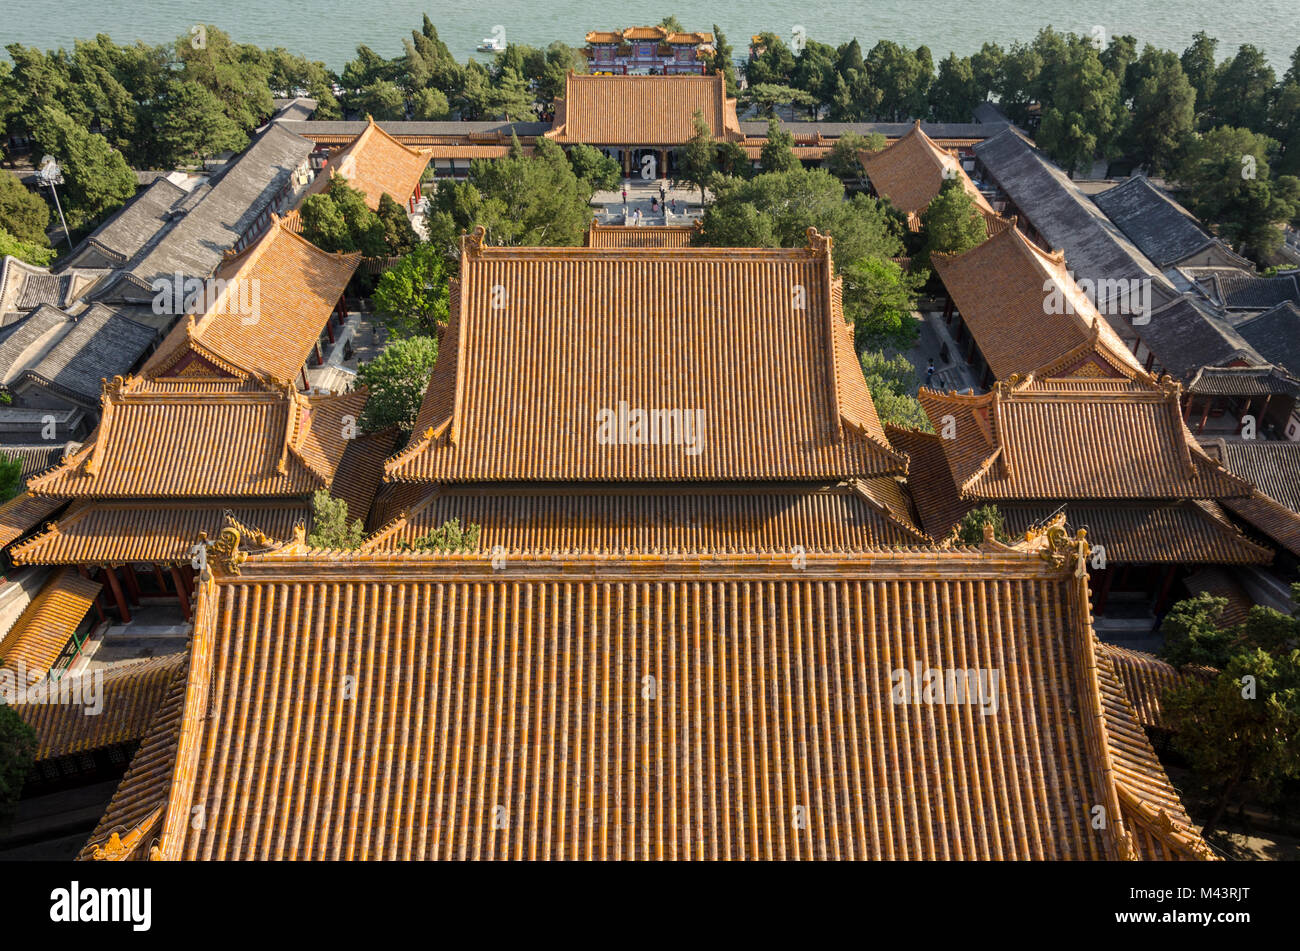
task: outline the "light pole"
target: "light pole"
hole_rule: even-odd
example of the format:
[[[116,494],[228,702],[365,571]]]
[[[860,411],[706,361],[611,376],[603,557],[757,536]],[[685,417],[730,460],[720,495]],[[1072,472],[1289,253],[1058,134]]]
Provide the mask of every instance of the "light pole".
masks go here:
[[[41,166],[37,174],[39,181],[50,188],[53,195],[67,243],[71,251],[73,249],[70,234],[57,194],[56,185],[64,183],[60,168],[53,156],[45,155],[42,160]]]

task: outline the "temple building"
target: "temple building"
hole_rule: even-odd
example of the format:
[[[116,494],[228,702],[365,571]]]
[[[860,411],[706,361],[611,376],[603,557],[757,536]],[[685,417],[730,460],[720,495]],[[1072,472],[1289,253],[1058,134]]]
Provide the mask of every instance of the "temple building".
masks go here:
[[[591,73],[614,75],[643,74],[673,75],[678,74],[704,74],[707,59],[714,53],[714,35],[708,32],[672,32],[661,26],[640,26],[614,31],[593,31],[586,34],[584,52],[588,60],[588,68]]]
[[[598,147],[621,162],[624,176],[639,174],[647,167],[653,167],[655,178],[668,176],[672,170],[672,149],[685,144],[695,133],[693,116],[700,112],[716,142],[741,142],[745,137],[737,117],[736,100],[727,96],[725,78],[720,73],[701,76],[597,76],[568,73],[563,99],[557,99],[554,124],[545,135],[563,145],[579,143]],[[654,166],[646,165],[646,158],[654,158]]]
[[[377,211],[382,194],[386,194],[412,214],[422,197],[421,178],[433,157],[433,150],[412,148],[402,143],[379,127],[372,117],[367,116],[365,128],[353,139],[335,150],[325,149],[328,158],[302,197],[325,191],[334,175],[342,176],[350,186],[362,192],[369,208]]]
[[[255,376],[160,376],[118,378],[105,386],[102,420],[93,437],[61,466],[28,483],[32,497],[70,501],[67,511],[48,527],[10,550],[17,565],[71,566],[103,585],[106,604],[125,623],[142,597],[172,596],[188,618],[195,565],[201,563],[200,541],[214,537],[228,513],[249,529],[280,538],[290,537],[294,524],[310,522],[310,496],[321,489],[347,501],[351,512],[366,512],[377,483],[385,445],[355,431],[367,394],[363,390],[339,396],[306,396],[289,384]]]
[[[831,240],[812,231],[804,249],[639,248],[498,248],[484,246],[481,230],[465,238],[448,326],[410,444],[385,465],[403,509],[366,547],[399,548],[454,518],[482,526],[482,545],[512,549],[650,550],[668,548],[747,550],[797,545],[840,551],[928,543],[913,521],[900,487],[907,460],[887,442],[857,361],[831,262]],[[654,293],[628,294],[632,287],[656,288]]]
[[[360,254],[327,253],[296,233],[292,221],[276,217],[267,233],[239,254],[227,255],[213,282],[207,283],[191,298],[189,288],[172,288],[174,312],[186,314],[140,371],[147,378],[220,377],[231,381],[260,375],[309,389],[309,362],[323,363],[322,335],[333,339],[333,327],[341,313],[343,292],[362,259]]]
[[[982,396],[920,390],[919,397],[935,433],[888,428],[891,440],[910,455],[909,488],[927,531],[935,538],[945,538],[966,512],[981,505],[995,504],[1014,535],[1063,512],[1070,524],[1087,527],[1090,542],[1104,551],[1094,564],[1097,613],[1105,612],[1108,598],[1117,593],[1149,603],[1159,616],[1175,596],[1174,584],[1199,565],[1234,566],[1266,565],[1274,558],[1272,548],[1249,539],[1224,512],[1223,505],[1250,498],[1255,488],[1211,459],[1191,437],[1182,418],[1178,384],[1151,376],[1114,358],[1104,341],[1096,339],[1027,375],[1013,375]]]
[[[102,860],[435,859],[1200,859],[1212,857],[1155,756],[1114,665],[1092,633],[1083,538],[1069,539],[1059,522],[1015,547],[989,541],[979,550],[812,553],[796,564],[785,554],[655,554],[619,559],[587,553],[537,552],[499,562],[485,553],[351,553],[311,550],[301,540],[274,546],[225,528],[200,577],[188,670],[178,670],[133,761],[81,858]],[[912,677],[958,663],[970,694],[911,694]]]
[[[996,221],[999,217],[984,195],[971,179],[958,155],[941,147],[922,130],[918,119],[908,133],[877,152],[859,151],[859,158],[874,193],[889,200],[895,207],[906,215],[913,230],[919,230],[919,219],[932,200],[937,196],[945,181],[956,180],[973,200],[977,209],[990,221]]]

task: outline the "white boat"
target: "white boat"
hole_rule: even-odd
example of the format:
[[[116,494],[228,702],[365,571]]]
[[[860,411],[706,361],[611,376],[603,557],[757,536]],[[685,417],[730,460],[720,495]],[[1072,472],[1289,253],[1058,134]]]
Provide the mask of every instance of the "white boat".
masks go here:
[[[477,48],[477,52],[499,52],[506,50],[506,45],[503,41],[496,37],[489,37],[482,40]]]

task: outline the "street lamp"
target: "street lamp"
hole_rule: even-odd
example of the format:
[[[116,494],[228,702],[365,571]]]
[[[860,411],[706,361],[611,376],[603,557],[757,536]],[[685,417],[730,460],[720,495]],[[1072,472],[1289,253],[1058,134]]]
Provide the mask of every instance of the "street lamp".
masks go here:
[[[63,179],[59,165],[53,156],[47,154],[43,158],[37,176],[41,183],[50,187],[59,215],[69,249],[73,249],[70,234],[57,194],[56,185],[63,184]]]

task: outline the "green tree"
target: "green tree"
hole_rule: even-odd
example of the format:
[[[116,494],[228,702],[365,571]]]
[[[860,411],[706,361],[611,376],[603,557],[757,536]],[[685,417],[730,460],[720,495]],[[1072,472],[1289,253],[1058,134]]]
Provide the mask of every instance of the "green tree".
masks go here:
[[[1131,133],[1130,137],[1135,153],[1154,175],[1165,175],[1172,171],[1180,160],[1182,151],[1195,127],[1195,91],[1188,79],[1177,56],[1170,51],[1159,51],[1148,45],[1135,66],[1136,78],[1133,92]]]
[[[412,99],[412,109],[413,119],[421,121],[436,121],[445,120],[450,117],[450,106],[446,95],[440,89],[430,87],[417,90]]]
[[[412,226],[406,209],[385,192],[381,195],[376,214],[383,226],[386,246],[389,255],[406,255],[412,252],[421,240]]]
[[[439,249],[432,244],[421,243],[381,275],[372,297],[375,308],[395,335],[402,337],[420,337],[439,333],[446,324],[449,314],[448,264]]]
[[[906,227],[903,218],[879,201],[859,192],[846,201],[842,184],[825,169],[798,169],[780,173],[764,173],[749,179],[716,179],[716,196],[704,213],[699,244],[723,247],[799,247],[807,244],[807,228],[814,227],[833,238],[833,254],[837,268],[866,257],[890,258],[899,256],[903,249],[901,237]]]
[[[889,345],[904,350],[914,343],[918,333],[918,323],[913,317],[917,304],[917,295],[928,279],[928,272],[909,273],[889,259],[871,257],[852,262],[840,271],[843,281],[843,305],[846,317],[854,323],[858,349],[879,349]]]
[[[928,418],[920,404],[911,393],[916,387],[915,371],[906,358],[900,354],[890,358],[879,352],[868,352],[861,355],[863,372],[878,415],[882,422],[928,432],[932,431]]]
[[[837,139],[824,160],[823,167],[842,181],[859,180],[863,177],[863,168],[858,153],[879,151],[887,146],[887,139],[882,133],[873,132],[865,136],[851,131],[846,131]]]
[[[538,139],[533,156],[525,156],[515,140],[509,157],[495,161],[478,160],[472,163],[466,182],[440,181],[427,219],[430,239],[445,255],[455,255],[460,235],[480,225],[485,228],[489,244],[508,246],[578,246],[590,222],[591,187],[585,180],[579,179],[560,146],[548,139]]]
[[[1290,175],[1271,180],[1269,163],[1278,146],[1275,140],[1243,128],[1220,127],[1194,138],[1188,145],[1178,176],[1188,190],[1188,206],[1202,220],[1212,225],[1223,239],[1263,261],[1275,252],[1283,239],[1277,224],[1294,218],[1300,210],[1300,182]]]
[[[335,499],[326,490],[317,490],[312,497],[312,528],[307,539],[309,545],[317,549],[348,550],[357,548],[365,538],[363,522],[358,518],[349,523],[348,503],[343,498]]]
[[[929,267],[932,253],[961,253],[982,244],[988,238],[985,218],[959,179],[948,179],[943,184],[939,192],[921,215],[921,227],[925,238],[921,251],[915,256],[918,266]]]
[[[1200,779],[1217,793],[1217,800],[1201,833],[1206,836],[1217,827],[1230,803],[1246,790],[1267,801],[1277,799],[1285,782],[1300,778],[1300,750],[1293,741],[1300,730],[1300,620],[1295,609],[1289,616],[1263,606],[1254,606],[1243,624],[1224,628],[1220,615],[1226,599],[1203,595],[1174,605],[1163,624],[1165,658],[1176,665],[1198,664],[1217,668],[1218,674],[1209,678],[1189,676],[1181,685],[1167,690],[1163,699],[1164,724],[1172,730],[1174,747],[1185,756]],[[1292,585],[1293,601],[1300,605],[1300,585]]]
[[[984,535],[984,525],[992,525],[995,539],[1008,544],[1010,540],[1007,532],[1004,517],[995,505],[989,504],[974,508],[963,516],[956,529],[957,540],[964,546],[977,547],[983,543]]]
[[[99,221],[120,207],[135,194],[138,182],[135,175],[119,152],[114,150],[103,136],[89,132],[75,123],[64,111],[56,106],[43,106],[32,119],[32,133],[42,152],[53,155],[60,164],[64,180],[60,194],[70,229]]]
[[[317,104],[313,118],[321,120],[342,119],[341,107],[332,89],[336,78],[322,62],[309,60],[303,56],[292,53],[281,47],[267,51],[267,59],[270,71],[267,79],[274,96],[289,98],[305,96],[314,100]]]
[[[577,144],[569,148],[568,157],[577,177],[587,183],[592,190],[613,190],[618,187],[621,176],[621,167],[617,161],[606,155],[597,148],[583,144]]]
[[[369,433],[396,426],[401,432],[409,434],[414,427],[438,352],[437,339],[429,336],[412,336],[395,340],[374,359],[360,366],[357,373],[356,386],[366,386],[370,393],[361,420],[362,428]]]
[[[0,703],[0,823],[7,823],[11,817],[13,805],[18,801],[27,776],[31,770],[37,749],[37,739],[34,731],[8,703]]]
[[[535,98],[525,78],[513,68],[504,68],[491,85],[482,105],[481,117],[489,119],[503,119],[517,121],[534,121],[538,117],[534,106]]]
[[[481,531],[481,526],[469,522],[462,528],[458,518],[453,518],[402,547],[408,550],[443,551],[452,552],[471,552],[478,550]]]
[[[0,171],[0,227],[18,240],[42,247],[48,246],[46,231],[49,224],[50,210],[44,199],[28,190],[14,175]]]
[[[389,253],[385,225],[378,215],[367,206],[363,193],[351,187],[344,176],[335,174],[331,179],[325,191],[307,197],[300,207],[303,236],[323,250],[349,253],[359,251],[368,257],[382,257]]]
[[[866,67],[880,96],[877,114],[886,121],[900,121],[913,118],[923,118],[928,110],[928,95],[933,76],[933,66],[928,48],[922,47],[915,51],[910,51],[889,40],[880,40],[866,56]]]
[[[745,90],[744,97],[746,102],[755,106],[760,114],[771,119],[775,116],[777,107],[783,105],[800,106],[810,110],[816,110],[818,100],[814,94],[794,87],[760,83],[751,85]]]
[[[717,149],[710,126],[700,110],[696,110],[693,115],[693,133],[689,140],[678,151],[675,167],[676,175],[675,185],[692,184],[700,189],[702,205],[704,201],[706,185],[714,173]]]
[[[248,136],[225,112],[222,104],[212,92],[193,81],[175,82],[158,102],[153,123],[155,141],[168,166],[186,157],[204,158],[225,151],[238,152],[248,144]]]
[[[1275,73],[1262,52],[1251,44],[1243,44],[1236,55],[1222,63],[1216,72],[1214,90],[1209,105],[1214,124],[1246,128],[1261,132],[1267,128],[1270,101],[1274,91]]]
[[[979,102],[987,100],[999,87],[1004,68],[1005,54],[1000,45],[990,42],[985,42],[979,51],[971,56],[970,61],[974,86],[979,95]]]
[[[713,55],[704,57],[708,63],[709,73],[723,73],[725,80],[727,97],[735,98],[738,94],[738,88],[733,49],[726,37],[715,22],[713,25],[714,49]]]
[[[762,50],[757,56],[747,61],[744,66],[745,76],[750,85],[763,83],[778,85],[789,85],[796,64],[794,55],[779,36],[770,32],[763,32],[754,45]]]
[[[1043,114],[1037,137],[1038,144],[1072,176],[1082,162],[1090,161],[1109,146],[1118,130],[1121,113],[1119,81],[1104,66],[1094,45],[1083,37],[1071,36],[1067,42],[1063,59],[1052,72],[1052,78],[1045,91]]]
[[[761,168],[764,172],[777,173],[787,172],[799,168],[800,164],[793,151],[794,141],[793,135],[784,129],[776,118],[769,118],[766,142],[761,148],[760,159]]]
[[[201,33],[185,33],[177,39],[175,47],[177,59],[181,66],[178,76],[181,82],[192,81],[209,90],[221,102],[226,115],[246,133],[250,133],[272,114],[274,108],[270,84],[272,64],[263,51],[253,46],[233,43],[228,34],[209,24],[198,28]]]
[[[22,466],[19,459],[0,454],[0,503],[7,501],[17,495],[23,487]]]
[[[1203,31],[1199,31],[1193,35],[1192,43],[1181,55],[1180,62],[1186,76],[1196,94],[1197,124],[1202,128],[1208,127],[1211,114],[1211,106],[1216,89],[1216,53],[1218,41],[1210,37]]]
[[[970,122],[974,109],[986,98],[986,92],[977,81],[970,58],[960,58],[951,53],[939,64],[937,77],[930,91],[930,107],[935,119],[941,122]]]
[[[404,91],[390,80],[379,79],[358,90],[350,99],[350,104],[359,112],[373,118],[377,121],[396,121],[406,119],[406,104]]]
[[[0,260],[5,256],[12,256],[33,265],[42,267],[47,266],[53,261],[57,252],[46,244],[39,244],[19,240],[4,229],[0,227]]]

